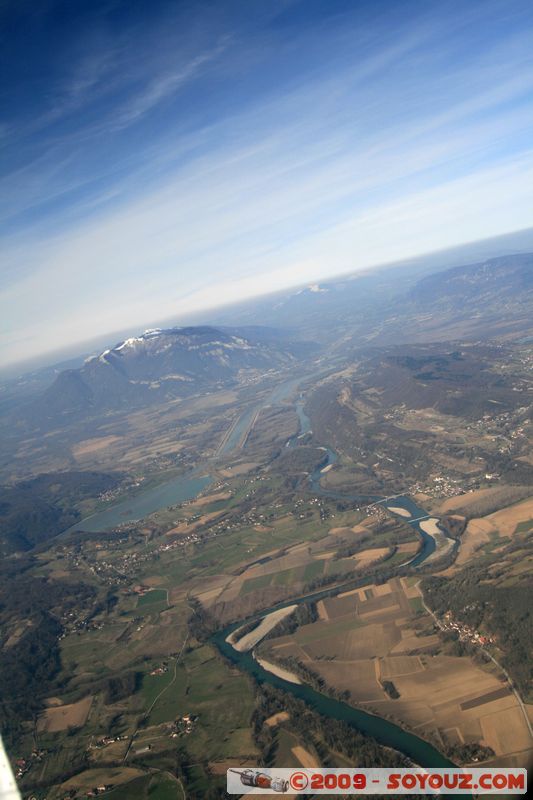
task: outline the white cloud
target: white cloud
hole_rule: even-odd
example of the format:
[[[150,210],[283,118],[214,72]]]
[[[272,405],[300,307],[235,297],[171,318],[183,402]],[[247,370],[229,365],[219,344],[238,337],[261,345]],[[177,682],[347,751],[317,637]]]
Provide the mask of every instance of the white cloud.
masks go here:
[[[13,330],[0,339],[6,363],[100,333],[130,326],[135,330],[149,322],[412,255],[529,226],[533,218],[533,153],[530,149],[533,130],[533,59],[527,32],[446,71],[424,76],[417,64],[433,63],[426,53],[432,42],[425,24],[398,43],[310,82],[297,81],[283,92],[219,118],[200,129],[177,136],[174,128],[136,155],[140,163],[123,178],[104,183],[96,196],[86,195],[80,203],[81,220],[13,239],[4,252],[9,267],[0,296],[4,320]],[[153,73],[140,91],[115,110],[112,123],[118,128],[148,114],[225,51],[226,40],[172,70]],[[67,188],[56,176],[61,167],[45,160],[32,175],[35,185],[30,193],[11,191],[10,204],[22,208],[29,195],[55,197]],[[144,176],[164,175],[143,187]],[[91,92],[95,78],[78,90]],[[448,60],[443,43],[439,57]]]
[[[459,243],[528,226],[533,218],[533,151],[521,158],[423,191],[414,191],[393,202],[386,201],[354,214],[342,224],[297,237],[295,241],[272,251],[267,246],[250,248],[246,262],[235,267],[232,247],[223,252],[214,270],[212,263],[221,232],[209,242],[209,250],[203,255],[191,256],[192,241],[185,242],[180,256],[178,236],[169,244],[168,238],[158,241],[162,220],[155,229],[154,224],[165,205],[152,204],[91,230],[79,232],[76,238],[53,247],[43,258],[43,270],[5,292],[2,301],[15,323],[30,296],[38,298],[24,320],[28,341],[20,345],[19,357],[32,353],[45,325],[48,332],[44,349],[60,347],[66,340],[81,341],[97,331],[114,330],[130,325],[137,330],[145,321],[174,316],[309,281]],[[163,274],[152,270],[166,259],[170,264]],[[78,298],[75,306],[68,303],[74,292]],[[172,212],[162,224],[171,227]],[[191,239],[201,232],[196,228]]]

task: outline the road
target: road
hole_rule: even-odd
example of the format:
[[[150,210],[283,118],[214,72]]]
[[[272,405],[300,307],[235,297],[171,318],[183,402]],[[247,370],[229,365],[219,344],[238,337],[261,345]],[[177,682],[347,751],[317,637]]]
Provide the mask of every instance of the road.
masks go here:
[[[514,683],[509,674],[503,667],[486,648],[481,645],[480,646],[483,651],[506,677],[510,688],[514,695],[520,707],[530,735],[533,740],[533,731],[526,708],[516,688]],[[427,613],[432,617],[439,629],[444,631],[445,627],[431,609],[426,604],[420,585],[421,581],[416,584],[420,590],[423,606]]]
[[[174,674],[172,679],[169,684],[166,685],[156,697],[148,709],[143,716],[143,718],[148,718],[151,712],[163,694],[175,683],[177,676],[177,667],[189,639],[189,633],[188,631],[183,642],[180,650],[174,661]],[[139,725],[138,723],[132,735],[122,762],[125,763],[126,761],[134,741],[136,735],[139,729]]]

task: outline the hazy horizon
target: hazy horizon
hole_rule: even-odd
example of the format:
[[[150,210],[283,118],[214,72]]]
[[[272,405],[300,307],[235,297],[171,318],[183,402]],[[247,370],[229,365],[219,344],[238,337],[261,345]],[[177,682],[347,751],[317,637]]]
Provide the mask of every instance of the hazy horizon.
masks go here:
[[[121,329],[104,331],[93,337],[73,343],[65,349],[48,351],[27,359],[0,366],[0,380],[10,380],[31,372],[54,367],[65,362],[80,360],[89,353],[95,353],[102,349],[114,346],[129,336],[135,336],[152,327],[168,327],[184,325],[216,325],[230,324],[232,309],[237,309],[244,305],[300,289],[311,284],[301,283],[283,290],[268,292],[250,297],[242,298],[238,301],[214,306],[176,317],[168,317],[141,321]],[[511,233],[465,243],[453,247],[419,254],[404,260],[377,264],[358,270],[330,276],[324,283],[355,277],[361,274],[391,269],[420,265],[428,259],[434,263],[426,269],[428,273],[440,271],[447,268],[508,254],[533,251],[533,227],[511,232]],[[217,320],[217,313],[229,316],[230,320],[225,319],[223,323]]]
[[[138,330],[156,320],[179,319],[252,298],[524,229],[533,221],[533,7],[522,0],[426,3],[415,0],[367,2],[281,0],[267,5],[235,1],[140,4],[50,0],[41,4],[7,2],[0,13],[7,36],[1,57],[6,117],[1,129],[5,158],[1,174],[0,229],[3,241],[0,286],[2,369],[43,358],[118,331]]]

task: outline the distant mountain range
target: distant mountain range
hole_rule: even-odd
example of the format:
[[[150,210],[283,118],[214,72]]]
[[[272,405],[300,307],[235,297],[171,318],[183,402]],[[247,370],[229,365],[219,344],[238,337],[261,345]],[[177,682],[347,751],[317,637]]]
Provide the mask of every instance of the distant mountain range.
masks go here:
[[[387,332],[390,341],[398,341],[399,331],[403,342],[438,341],[449,339],[500,339],[504,341],[530,336],[533,332],[533,252],[490,259],[479,263],[458,267],[425,277],[414,286],[406,296],[403,311],[405,319],[390,326]]]
[[[407,264],[364,272],[309,286],[296,291],[262,298],[233,309],[234,321],[260,320],[267,325],[292,326],[300,335],[335,347],[345,339],[350,347],[364,345],[366,341],[382,344],[415,341],[434,334],[437,340],[463,335],[459,331],[462,324],[464,335],[474,334],[484,337],[525,326],[528,314],[533,318],[533,253],[507,255],[436,271],[422,271],[421,264]],[[225,322],[229,320],[229,310],[218,318]]]
[[[422,276],[418,267],[414,273],[402,268],[379,270],[264,298],[234,309],[234,317],[244,323],[237,327],[226,324],[149,329],[85,360],[81,367],[62,370],[47,389],[22,406],[20,413],[27,423],[40,425],[85,418],[112,410],[138,408],[232,384],[251,371],[287,370],[317,350],[348,358],[354,348],[475,337],[483,338],[531,336],[533,313],[533,253],[499,257]],[[246,324],[255,318],[265,322],[264,326]]]
[[[81,368],[63,370],[47,390],[28,407],[31,416],[37,420],[83,415],[122,408],[137,407],[189,395],[234,382],[244,371],[257,370],[263,372],[288,368],[310,351],[310,345],[300,342],[291,342],[279,331],[253,326],[238,328],[218,328],[203,326],[148,330],[138,336],[129,338],[102,352],[87,359]]]
[[[531,303],[533,299],[533,254],[522,254],[491,259],[480,263],[451,269],[428,276],[419,281],[411,292],[411,298],[416,301],[425,303],[440,304],[447,302],[457,303],[474,302],[476,306],[509,300],[523,304]]]

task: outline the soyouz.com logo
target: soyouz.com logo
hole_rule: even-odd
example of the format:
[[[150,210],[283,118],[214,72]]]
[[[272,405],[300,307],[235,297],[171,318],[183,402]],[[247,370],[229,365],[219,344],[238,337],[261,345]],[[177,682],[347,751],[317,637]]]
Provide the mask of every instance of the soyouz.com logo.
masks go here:
[[[421,768],[403,769],[378,768],[374,769],[288,768],[234,768],[227,771],[227,794],[270,794],[275,793],[291,795],[302,794],[330,794],[359,795],[384,794],[457,795],[469,792],[475,794],[518,795],[527,793],[527,773],[526,769],[496,768],[475,768],[425,769]]]

